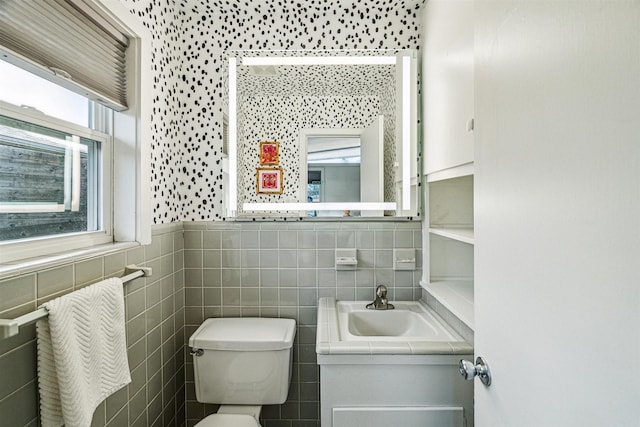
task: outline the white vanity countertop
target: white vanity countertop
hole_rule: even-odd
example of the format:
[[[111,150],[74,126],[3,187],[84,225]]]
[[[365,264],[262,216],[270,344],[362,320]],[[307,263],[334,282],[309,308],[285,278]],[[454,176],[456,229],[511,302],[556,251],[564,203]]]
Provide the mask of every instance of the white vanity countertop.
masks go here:
[[[390,340],[386,337],[377,338],[372,336],[370,340],[361,337],[356,341],[341,336],[335,298],[325,297],[319,300],[318,309],[316,344],[316,351],[318,355],[356,355],[448,355],[473,354],[473,346],[466,342],[457,334],[432,310],[421,303],[424,309],[438,322],[437,327],[444,327],[447,336],[453,335],[454,340],[442,341],[411,339],[403,340],[399,337],[394,337]]]

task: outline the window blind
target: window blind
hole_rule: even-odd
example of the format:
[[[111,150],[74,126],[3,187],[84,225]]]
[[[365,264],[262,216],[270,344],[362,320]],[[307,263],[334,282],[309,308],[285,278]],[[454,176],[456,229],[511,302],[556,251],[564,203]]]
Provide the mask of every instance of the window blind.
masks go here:
[[[87,4],[80,0],[0,0],[0,54],[4,60],[13,63],[102,104],[119,111],[126,110],[126,51],[129,39]]]

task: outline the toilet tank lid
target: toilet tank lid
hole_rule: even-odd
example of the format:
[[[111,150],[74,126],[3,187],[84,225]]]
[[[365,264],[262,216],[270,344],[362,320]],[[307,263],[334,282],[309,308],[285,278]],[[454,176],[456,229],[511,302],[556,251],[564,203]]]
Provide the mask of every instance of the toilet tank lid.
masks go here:
[[[211,318],[204,321],[189,339],[189,346],[195,348],[215,350],[242,351],[261,351],[291,349],[295,334],[295,320],[291,319],[267,318]]]

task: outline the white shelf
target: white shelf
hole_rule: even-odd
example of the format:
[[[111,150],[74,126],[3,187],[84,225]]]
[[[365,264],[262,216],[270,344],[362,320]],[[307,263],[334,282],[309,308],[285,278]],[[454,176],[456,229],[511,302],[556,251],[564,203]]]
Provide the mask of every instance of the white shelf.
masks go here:
[[[425,289],[441,304],[470,328],[474,330],[474,289],[473,280],[443,280],[430,282]]]
[[[426,191],[429,202],[429,209],[427,220],[429,224],[428,233],[428,274],[431,282],[423,287],[441,306],[445,308],[463,324],[473,329],[474,325],[474,288],[473,275],[475,239],[474,228],[474,189],[473,162],[441,170],[427,175],[428,186]]]
[[[460,177],[474,175],[474,162],[464,164],[433,172],[426,174],[426,178],[428,183],[430,183],[450,179]]]
[[[430,227],[429,232],[437,235],[473,245],[475,243],[474,236],[474,229],[470,228]]]

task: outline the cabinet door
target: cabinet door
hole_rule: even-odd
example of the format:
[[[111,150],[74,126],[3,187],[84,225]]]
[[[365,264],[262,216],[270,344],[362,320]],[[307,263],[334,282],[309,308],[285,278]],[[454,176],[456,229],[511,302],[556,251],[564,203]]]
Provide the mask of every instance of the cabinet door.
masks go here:
[[[333,409],[333,427],[387,427],[391,426],[414,427],[464,427],[463,407],[342,407]]]
[[[440,0],[432,0],[427,3],[423,23],[426,32],[425,47],[422,70],[424,108],[423,113],[425,144],[425,174],[430,173],[472,162],[474,158],[473,133],[468,129],[469,121],[474,117],[474,24],[473,20],[474,10],[473,0],[448,1]]]

